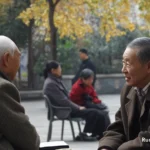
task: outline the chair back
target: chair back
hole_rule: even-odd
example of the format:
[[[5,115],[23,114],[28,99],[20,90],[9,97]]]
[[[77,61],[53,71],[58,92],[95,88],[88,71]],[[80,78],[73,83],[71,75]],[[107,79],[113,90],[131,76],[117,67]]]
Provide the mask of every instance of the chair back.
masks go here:
[[[50,98],[46,95],[44,95],[44,100],[45,98],[48,108],[48,119],[53,120],[55,115],[58,119],[66,119],[70,116],[71,110],[72,109],[68,107],[54,106],[52,103],[51,98]]]
[[[45,95],[43,96],[46,102],[48,110],[48,118],[49,120],[53,119],[54,116],[53,107],[50,100],[47,96],[48,95]]]

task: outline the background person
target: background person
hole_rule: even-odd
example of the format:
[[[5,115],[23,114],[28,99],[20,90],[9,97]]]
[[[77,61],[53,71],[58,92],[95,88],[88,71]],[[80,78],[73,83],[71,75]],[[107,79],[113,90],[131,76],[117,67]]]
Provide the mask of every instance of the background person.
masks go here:
[[[92,61],[90,59],[88,55],[88,51],[85,49],[80,49],[79,52],[79,56],[82,61],[81,65],[80,65],[79,69],[76,74],[74,78],[72,80],[72,85],[79,79],[81,71],[84,69],[88,68],[92,70],[94,73],[94,79],[92,85],[94,86],[95,85],[96,77],[96,68]]]
[[[83,106],[89,109],[90,108],[98,109],[100,112],[104,113],[106,122],[105,127],[106,125],[106,129],[110,123],[110,120],[108,112],[108,107],[98,98],[97,94],[92,85],[94,77],[94,74],[92,70],[88,69],[85,69],[81,71],[80,77],[74,85],[73,85],[70,93],[70,97],[71,101],[81,106]]]

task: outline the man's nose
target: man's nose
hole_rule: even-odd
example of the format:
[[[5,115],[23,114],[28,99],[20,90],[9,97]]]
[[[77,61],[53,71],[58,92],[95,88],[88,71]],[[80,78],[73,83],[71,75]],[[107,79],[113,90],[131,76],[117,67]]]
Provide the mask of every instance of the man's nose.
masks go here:
[[[127,71],[125,65],[123,65],[122,70],[121,69],[122,73],[125,73]]]

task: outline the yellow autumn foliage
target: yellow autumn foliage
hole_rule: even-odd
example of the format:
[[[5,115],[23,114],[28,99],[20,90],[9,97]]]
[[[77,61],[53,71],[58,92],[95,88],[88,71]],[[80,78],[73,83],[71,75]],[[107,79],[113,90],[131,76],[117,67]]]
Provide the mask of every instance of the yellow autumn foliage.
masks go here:
[[[0,0],[0,5],[8,5],[8,4],[12,3],[12,0]]]
[[[72,38],[76,38],[77,37],[82,38],[86,33],[90,33],[94,31],[91,25],[88,21],[88,16],[91,15],[95,15],[95,16],[100,18],[99,31],[102,36],[105,36],[107,41],[109,41],[111,37],[124,35],[125,33],[123,29],[128,29],[126,30],[132,31],[135,29],[135,25],[130,17],[131,5],[139,5],[139,9],[143,12],[139,15],[148,22],[149,22],[150,18],[150,1],[144,0],[88,0],[60,0],[55,9],[54,23],[58,30],[60,37],[68,36]],[[18,18],[22,19],[25,24],[29,26],[29,21],[34,18],[36,26],[44,28],[48,35],[50,30],[49,25],[49,18],[48,14],[49,10],[48,4],[46,0],[32,0],[32,2],[31,6],[21,13]],[[54,3],[57,0],[53,0]],[[47,39],[49,39],[48,36]]]
[[[140,17],[141,18],[145,21],[142,22],[144,22],[140,27],[140,29],[144,30],[148,30],[146,29],[150,30],[150,1],[144,0],[139,0],[139,9],[141,10]]]

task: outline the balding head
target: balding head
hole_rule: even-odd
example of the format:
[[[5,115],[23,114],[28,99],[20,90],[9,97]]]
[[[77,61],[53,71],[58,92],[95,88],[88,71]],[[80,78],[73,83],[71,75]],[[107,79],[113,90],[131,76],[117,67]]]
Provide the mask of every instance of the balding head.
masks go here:
[[[0,58],[5,54],[3,53],[10,52],[11,55],[13,55],[15,50],[19,49],[18,48],[14,42],[9,38],[5,36],[1,35],[0,36]]]
[[[16,74],[19,68],[20,64],[20,55],[21,55],[19,50],[15,43],[9,38],[5,36],[1,35],[0,36],[0,71],[4,73],[10,80],[14,80]]]

